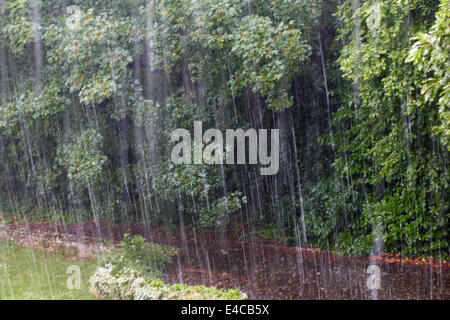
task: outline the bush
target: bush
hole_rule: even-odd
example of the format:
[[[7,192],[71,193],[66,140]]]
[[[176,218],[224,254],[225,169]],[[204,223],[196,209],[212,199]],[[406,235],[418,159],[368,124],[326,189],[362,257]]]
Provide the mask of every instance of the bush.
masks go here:
[[[125,267],[121,268],[118,272],[114,272],[115,266],[111,264],[98,267],[94,275],[90,279],[91,291],[97,298],[128,300],[240,300],[247,299],[247,295],[235,289],[217,289],[213,287],[197,286],[191,286],[184,284],[165,284],[162,280],[147,278],[137,271],[131,268]]]
[[[125,234],[123,239],[121,242],[121,249],[111,251],[105,258],[102,265],[108,265],[113,266],[112,274],[119,274],[124,267],[128,267],[145,276],[145,277],[158,278],[166,266],[170,264],[172,255],[175,249],[170,246],[165,246],[147,242],[142,236],[138,235],[131,238],[130,234]]]
[[[104,260],[90,279],[90,290],[97,298],[135,300],[166,300],[189,299],[202,299],[209,300],[222,299],[226,300],[233,299],[247,299],[246,294],[234,289],[222,290],[211,287],[197,286],[190,286],[183,284],[165,284],[159,278],[164,268],[170,263],[174,248],[146,242],[144,238],[140,236],[136,236],[132,238],[127,234],[125,234],[119,250],[113,250]]]
[[[238,191],[229,194],[225,197],[220,198],[215,201],[210,208],[205,208],[200,211],[199,218],[200,216],[199,222],[201,227],[214,227],[218,229],[222,227],[227,213],[231,214],[242,208],[243,204],[247,203],[247,199],[246,196],[242,196],[242,192]]]

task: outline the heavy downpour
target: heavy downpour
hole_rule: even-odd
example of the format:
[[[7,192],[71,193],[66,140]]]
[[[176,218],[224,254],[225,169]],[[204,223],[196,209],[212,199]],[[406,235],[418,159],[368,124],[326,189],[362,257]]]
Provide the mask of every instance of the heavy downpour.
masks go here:
[[[0,299],[239,300],[361,300],[450,299],[449,230],[450,202],[450,0],[183,0],[0,0]]]

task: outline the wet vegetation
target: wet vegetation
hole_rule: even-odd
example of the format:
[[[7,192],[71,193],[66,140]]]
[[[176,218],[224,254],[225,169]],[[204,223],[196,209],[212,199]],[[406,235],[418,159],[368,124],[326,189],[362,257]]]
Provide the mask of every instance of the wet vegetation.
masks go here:
[[[185,286],[171,287],[166,281],[242,289],[251,297],[278,298],[273,292],[257,292],[269,282],[282,298],[369,298],[364,281],[367,259],[397,259],[401,261],[430,261],[428,270],[410,266],[416,282],[410,283],[402,268],[383,270],[393,287],[373,297],[396,298],[437,298],[448,297],[450,178],[449,0],[185,0],[66,1],[8,0],[0,1],[0,218],[10,229],[23,228],[28,232],[50,231],[56,234],[71,234],[81,242],[87,236],[96,244],[123,241],[121,250],[109,256],[112,275],[126,265],[141,280],[151,276],[147,286],[199,293],[202,289]],[[177,142],[170,138],[175,129],[185,129],[195,137],[195,121],[201,121],[204,129],[279,129],[279,171],[273,175],[261,175],[262,164],[250,164],[248,152],[244,164],[176,164],[170,159]],[[240,297],[239,291],[205,291],[207,295]],[[353,262],[334,262],[335,254],[358,259]],[[193,156],[207,151],[214,143],[201,149],[191,144]],[[1,258],[9,259],[9,243],[2,244]],[[122,239],[125,233],[142,236]],[[273,276],[280,265],[282,277]],[[262,271],[266,277],[265,285],[259,277]],[[188,298],[178,293],[173,297]],[[266,249],[272,256],[263,256]]]
[[[125,234],[120,249],[114,249],[110,251],[90,279],[91,291],[96,297],[112,299],[133,300],[177,300],[181,299],[186,300],[237,300],[246,299],[247,295],[235,289],[217,289],[212,287],[198,286],[189,286],[185,284],[165,284],[161,279],[161,273],[170,262],[174,248],[146,242],[142,236],[134,236],[132,239],[129,234]]]
[[[62,251],[50,252],[35,248],[22,247],[10,242],[0,242],[0,299],[4,300],[17,299],[47,299],[95,299],[89,290],[89,279],[88,275],[94,273],[96,266],[96,261],[92,260],[80,261],[73,256],[69,256]],[[67,278],[68,280],[67,268],[75,264],[80,268],[81,282],[79,288],[74,287],[73,290],[67,289]]]

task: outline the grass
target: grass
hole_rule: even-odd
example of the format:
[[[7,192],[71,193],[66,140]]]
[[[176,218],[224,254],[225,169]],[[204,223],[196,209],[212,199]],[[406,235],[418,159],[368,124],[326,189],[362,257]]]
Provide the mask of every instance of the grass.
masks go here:
[[[39,299],[94,299],[93,295],[89,292],[89,277],[94,273],[97,263],[96,259],[88,261],[83,261],[73,257],[64,256],[61,252],[48,252],[37,249],[22,247],[10,242],[0,242],[0,299],[36,300]],[[67,285],[67,280],[72,274],[67,272],[67,268],[72,265],[77,265],[80,269],[81,281],[80,289],[69,289]]]

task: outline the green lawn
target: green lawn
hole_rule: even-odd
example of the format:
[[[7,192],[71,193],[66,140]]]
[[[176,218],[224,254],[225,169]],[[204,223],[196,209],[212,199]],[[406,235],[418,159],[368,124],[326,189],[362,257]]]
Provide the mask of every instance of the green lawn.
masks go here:
[[[50,253],[37,249],[22,247],[10,242],[0,242],[0,299],[92,299],[94,298],[89,291],[89,277],[94,273],[97,263],[96,258],[89,261],[83,261],[73,257],[67,257],[61,252]],[[67,273],[68,267],[73,265],[79,267],[81,278],[81,283],[80,288],[69,289],[67,285],[67,280],[74,273]]]

